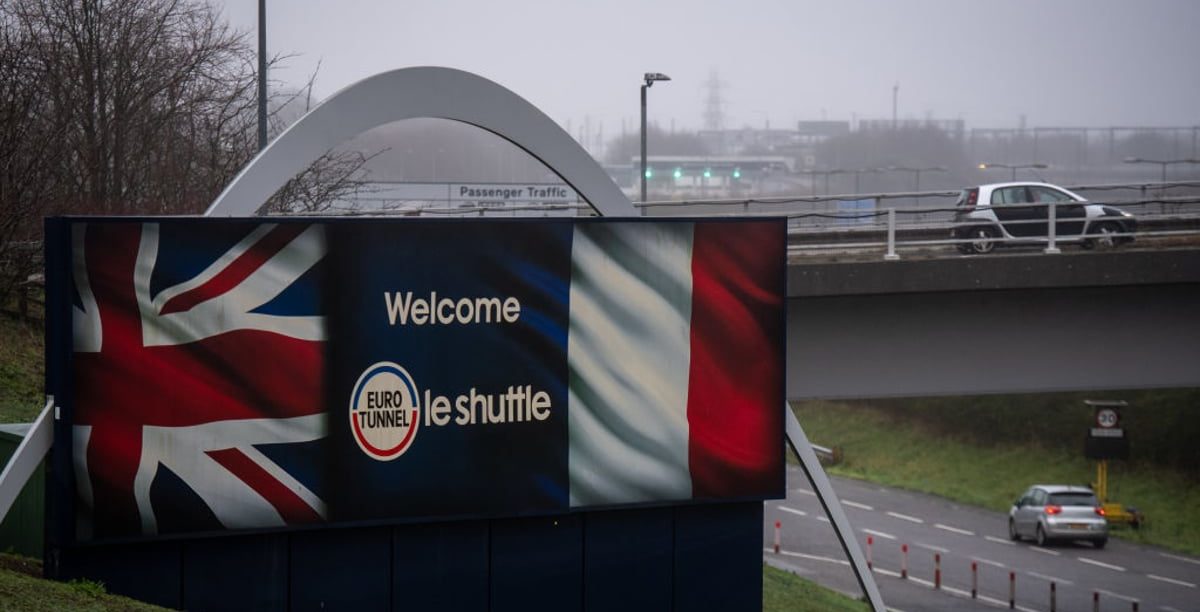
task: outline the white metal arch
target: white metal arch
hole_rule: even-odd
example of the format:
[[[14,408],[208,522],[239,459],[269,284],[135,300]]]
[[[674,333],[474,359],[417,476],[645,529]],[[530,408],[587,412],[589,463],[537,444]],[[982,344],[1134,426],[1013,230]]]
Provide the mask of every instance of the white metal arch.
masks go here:
[[[463,122],[494,133],[529,153],[557,174],[601,215],[619,217],[636,216],[636,209],[605,172],[581,146],[539,109],[499,84],[467,72],[443,67],[412,67],[378,74],[346,87],[310,111],[261,151],[233,180],[206,211],[205,216],[246,216],[256,214],[277,190],[330,149],[371,128],[406,118],[438,118]]]

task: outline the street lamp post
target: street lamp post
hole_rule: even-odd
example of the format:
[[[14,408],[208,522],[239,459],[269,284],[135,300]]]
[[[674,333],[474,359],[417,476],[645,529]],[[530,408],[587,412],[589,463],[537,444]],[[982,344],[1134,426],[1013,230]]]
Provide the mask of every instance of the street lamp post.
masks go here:
[[[640,181],[641,202],[645,202],[647,198],[647,130],[646,126],[647,106],[647,90],[657,81],[670,81],[670,77],[661,73],[644,73],[644,83],[640,88],[641,113],[640,166],[641,164]]]
[[[266,11],[265,0],[258,0],[258,49],[257,100],[257,142],[259,152],[266,148],[267,141],[267,71],[266,48]]]
[[[1007,169],[1011,169],[1012,173],[1011,180],[1015,182],[1016,178],[1016,173],[1018,169],[1045,169],[1049,166],[1043,163],[1019,164],[1008,164],[988,162],[978,164],[978,168],[982,170],[998,168]]]

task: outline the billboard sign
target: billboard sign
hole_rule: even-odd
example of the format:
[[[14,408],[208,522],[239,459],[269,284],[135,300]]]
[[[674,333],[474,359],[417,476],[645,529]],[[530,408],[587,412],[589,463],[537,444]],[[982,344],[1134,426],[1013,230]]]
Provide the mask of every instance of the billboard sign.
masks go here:
[[[406,521],[561,513],[596,508],[783,497],[784,313],[784,220],[625,221],[560,219],[464,221],[145,219],[51,219],[47,229],[63,281],[47,312],[71,312],[64,336],[67,392],[61,394],[74,482],[61,496],[76,541],[372,521]]]

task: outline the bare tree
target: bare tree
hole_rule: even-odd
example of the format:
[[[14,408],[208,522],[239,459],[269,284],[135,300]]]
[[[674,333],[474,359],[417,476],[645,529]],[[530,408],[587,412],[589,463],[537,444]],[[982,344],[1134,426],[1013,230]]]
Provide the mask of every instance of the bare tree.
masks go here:
[[[213,6],[199,0],[0,0],[0,207],[0,264],[15,259],[5,254],[24,242],[40,238],[41,217],[48,214],[183,214],[200,212],[256,153],[256,53],[246,34],[231,30]],[[368,156],[348,151],[331,151],[277,194],[270,203],[270,210],[319,210],[357,188],[356,178]],[[311,81],[305,89],[276,95],[272,102],[272,133],[285,129],[286,110],[302,98],[306,109],[311,96]],[[0,300],[11,283],[0,280]],[[0,274],[13,279],[20,270]]]
[[[55,145],[63,131],[63,126],[57,122],[31,121],[30,117],[40,114],[49,103],[47,91],[39,86],[33,64],[34,50],[33,41],[23,35],[9,12],[0,12],[0,304],[4,304],[15,286],[35,270],[38,262],[35,253],[40,232],[40,219],[43,213],[56,211],[54,196],[58,193],[58,168],[62,161],[62,150]]]

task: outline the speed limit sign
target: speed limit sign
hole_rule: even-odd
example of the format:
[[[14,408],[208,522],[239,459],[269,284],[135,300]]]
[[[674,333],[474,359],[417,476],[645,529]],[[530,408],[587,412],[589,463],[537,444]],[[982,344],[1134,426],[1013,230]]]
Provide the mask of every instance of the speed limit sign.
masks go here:
[[[1096,422],[1099,427],[1104,428],[1113,428],[1117,426],[1119,421],[1119,416],[1116,410],[1111,408],[1103,408],[1096,411]]]

